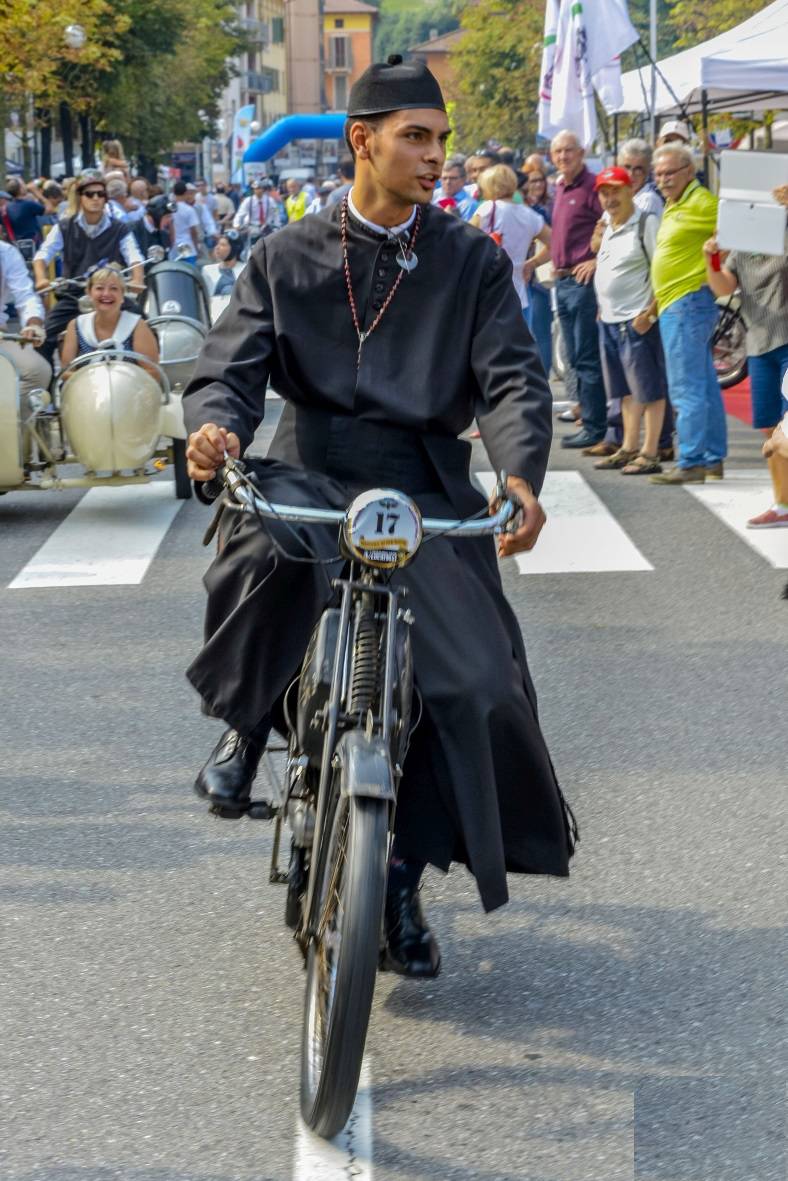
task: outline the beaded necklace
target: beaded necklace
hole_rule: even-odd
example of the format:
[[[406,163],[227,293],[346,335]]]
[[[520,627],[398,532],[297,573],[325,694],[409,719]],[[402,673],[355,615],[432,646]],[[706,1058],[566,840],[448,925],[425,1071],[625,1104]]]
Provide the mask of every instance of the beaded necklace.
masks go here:
[[[358,338],[357,371],[360,366],[362,346],[381,321],[407,271],[406,267],[402,268],[393,285],[372,323],[366,331],[362,331],[355,301],[349,264],[347,234],[348,208],[348,199],[346,195],[342,202],[340,216],[340,224],[343,264],[348,300],[354,325]],[[405,259],[413,254],[413,248],[420,229],[422,212],[418,205],[409,241],[404,250],[400,241]]]

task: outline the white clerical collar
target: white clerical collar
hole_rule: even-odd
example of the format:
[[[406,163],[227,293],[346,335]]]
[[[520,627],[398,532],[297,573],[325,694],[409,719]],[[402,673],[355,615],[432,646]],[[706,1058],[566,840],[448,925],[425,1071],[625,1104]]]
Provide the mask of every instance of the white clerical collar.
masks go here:
[[[349,210],[354,218],[359,222],[376,233],[387,236],[398,236],[408,230],[415,220],[417,208],[414,204],[411,214],[407,220],[399,225],[391,227],[386,227],[373,222],[361,215],[354,203],[352,196],[352,190],[349,190],[347,197]]]

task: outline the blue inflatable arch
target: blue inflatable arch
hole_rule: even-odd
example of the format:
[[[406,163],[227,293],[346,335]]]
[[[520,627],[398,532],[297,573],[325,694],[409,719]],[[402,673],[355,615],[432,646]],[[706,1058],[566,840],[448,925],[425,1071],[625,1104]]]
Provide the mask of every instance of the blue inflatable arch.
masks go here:
[[[329,114],[291,115],[279,120],[250,144],[243,157],[243,164],[261,163],[270,159],[288,143],[296,139],[342,139],[346,116],[343,112]]]

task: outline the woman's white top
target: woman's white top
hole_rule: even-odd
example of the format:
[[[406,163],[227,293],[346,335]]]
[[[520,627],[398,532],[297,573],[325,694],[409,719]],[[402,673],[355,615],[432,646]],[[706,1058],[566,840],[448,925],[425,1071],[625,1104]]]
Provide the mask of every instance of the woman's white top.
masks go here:
[[[230,301],[231,293],[227,292],[220,295],[214,295],[214,291],[221,272],[230,268],[225,268],[220,264],[206,264],[202,269],[203,280],[206,286],[209,300],[211,323],[215,323]],[[237,259],[232,268],[236,280],[245,267],[246,263]]]
[[[545,223],[541,215],[529,206],[499,200],[495,202],[485,200],[477,210],[480,228],[488,233],[495,232],[501,235],[502,247],[512,261],[514,286],[523,309],[528,306],[528,286],[522,275],[522,266],[528,257],[533,240],[541,231]],[[493,220],[493,206],[495,211]]]
[[[122,309],[115,330],[111,338],[100,340],[96,337],[95,325],[96,313],[92,312],[78,315],[76,325],[78,340],[80,345],[84,342],[93,349],[131,348],[131,342],[137,325],[141,319],[141,315]]]

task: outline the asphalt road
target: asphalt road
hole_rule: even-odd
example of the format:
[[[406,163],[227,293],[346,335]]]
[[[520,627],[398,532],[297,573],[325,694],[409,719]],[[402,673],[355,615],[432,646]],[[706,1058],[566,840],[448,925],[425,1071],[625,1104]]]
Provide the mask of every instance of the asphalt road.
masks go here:
[[[0,1179],[8,1181],[317,1181],[334,1176],[423,1181],[785,1181],[785,811],[786,571],[773,568],[689,493],[589,470],[588,461],[555,448],[553,467],[579,470],[654,569],[628,572],[525,575],[506,564],[503,577],[523,627],[546,731],[561,782],[579,817],[582,839],[569,881],[512,879],[510,906],[485,918],[467,872],[427,873],[424,903],[443,950],[444,973],[426,984],[380,975],[368,1042],[370,1143],[331,1171],[302,1163],[297,1115],[298,1051],[303,971],[284,923],[282,889],[268,884],[269,826],[209,819],[189,786],[219,730],[202,717],[182,671],[199,644],[207,552],[198,545],[207,513],[194,499],[182,507],[139,586],[5,590],[79,500],[80,492],[0,498],[0,594],[3,644],[0,1039]],[[759,466],[757,438],[735,424],[730,471]]]

